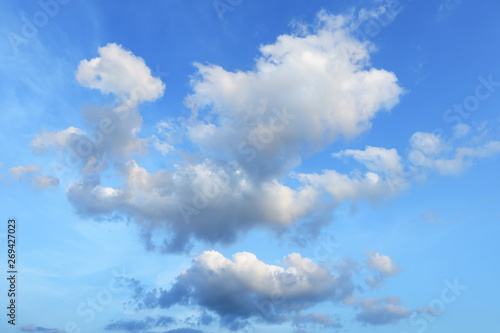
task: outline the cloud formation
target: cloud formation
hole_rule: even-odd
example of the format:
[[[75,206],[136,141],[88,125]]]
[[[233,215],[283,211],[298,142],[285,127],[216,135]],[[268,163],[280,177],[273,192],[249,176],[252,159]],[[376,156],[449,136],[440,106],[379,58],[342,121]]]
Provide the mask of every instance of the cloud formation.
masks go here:
[[[200,159],[183,161],[172,168],[150,172],[133,160],[125,161],[128,156],[145,152],[149,140],[138,137],[143,121],[136,106],[141,102],[155,100],[163,94],[164,86],[159,79],[153,77],[142,59],[114,43],[98,49],[99,57],[81,62],[77,72],[77,79],[82,85],[116,95],[117,106],[87,107],[82,114],[92,130],[88,131],[72,127],[62,131],[42,132],[32,142],[33,151],[43,154],[52,149],[69,151],[70,158],[77,159],[83,178],[67,187],[67,195],[80,214],[92,216],[124,214],[132,217],[143,226],[146,241],[153,247],[166,252],[186,250],[191,238],[213,242],[233,242],[240,234],[257,227],[279,232],[327,208],[315,187],[305,183],[293,189],[277,177],[283,177],[306,156],[341,138],[350,139],[369,129],[372,120],[378,112],[391,109],[399,100],[402,90],[394,73],[372,67],[369,62],[370,44],[356,40],[351,31],[352,17],[335,16],[320,12],[316,23],[306,35],[284,34],[273,43],[261,46],[254,70],[232,72],[213,64],[195,64],[197,71],[191,82],[193,92],[184,101],[191,111],[191,116],[182,122],[183,132],[194,146],[199,148]],[[113,164],[125,181],[122,186],[104,186],[99,174]],[[164,155],[176,149],[173,145],[154,136],[149,141]],[[167,233],[165,240],[155,245],[149,236],[153,227]],[[164,137],[171,137],[174,130],[167,122],[160,122],[157,127]],[[133,94],[138,85],[148,91],[139,97]]]
[[[98,90],[105,94],[111,93],[115,95],[120,103],[124,103],[130,108],[146,101],[153,101],[161,97],[165,89],[164,83],[158,78],[152,76],[151,71],[142,58],[136,56],[131,52],[126,50],[120,45],[114,43],[110,43],[105,46],[98,48],[99,57],[88,60],[81,61],[76,74],[76,78],[81,85]]]
[[[208,151],[222,153],[237,161],[251,174],[261,178],[280,176],[300,163],[301,157],[319,150],[342,137],[350,139],[369,129],[373,118],[381,111],[390,109],[398,102],[403,90],[398,84],[394,73],[371,67],[369,61],[370,44],[358,41],[349,29],[350,19],[343,16],[334,16],[320,11],[317,24],[310,33],[301,36],[287,34],[279,36],[275,43],[261,46],[254,70],[230,72],[219,66],[196,64],[198,72],[191,82],[193,93],[185,100],[193,113],[192,117],[198,120],[191,125],[190,130],[198,134],[191,139]],[[207,119],[217,119],[210,123]]]
[[[142,320],[120,320],[112,322],[104,327],[105,330],[116,331],[121,331],[137,333],[138,332],[143,332],[147,330],[154,329],[163,329],[170,326],[176,322],[174,318],[167,316],[160,316],[155,318],[151,317],[147,317]]]
[[[28,325],[19,327],[21,331],[26,332],[36,332],[55,333],[64,333],[64,331],[57,329],[53,328],[49,328],[38,326],[36,326],[32,324]]]
[[[379,299],[369,298],[361,299],[356,301],[356,306],[360,308],[360,312],[356,316],[356,320],[364,324],[379,325],[395,324],[400,320],[409,317],[412,312],[400,305],[400,300],[396,297],[387,297]]]
[[[365,282],[370,286],[376,288],[380,287],[384,283],[386,278],[388,277],[397,275],[401,269],[399,265],[392,260],[389,256],[383,255],[379,253],[371,251],[367,251],[367,257],[366,264],[367,268],[374,272],[374,276],[368,276]]]
[[[59,179],[49,175],[36,175],[42,172],[41,168],[33,164],[29,164],[25,166],[10,167],[8,171],[9,174],[14,180],[19,182],[24,181],[31,183],[32,188],[38,190],[42,190],[51,187],[57,187],[59,184]]]
[[[219,316],[221,326],[234,330],[240,329],[248,325],[253,320],[268,323],[280,323],[289,322],[299,329],[308,327],[341,328],[340,321],[329,315],[316,312],[307,313],[306,310],[324,302],[332,302],[361,309],[357,316],[358,320],[370,324],[393,323],[411,312],[400,306],[397,298],[369,299],[358,299],[353,293],[357,289],[352,278],[358,271],[358,264],[347,258],[341,263],[335,266],[335,274],[326,266],[321,266],[295,252],[283,258],[283,266],[265,264],[252,253],[240,252],[228,258],[215,251],[206,251],[193,259],[191,266],[180,273],[169,289],[158,288],[147,291],[143,288],[135,289],[134,299],[138,302],[138,309],[169,308],[175,305],[190,306],[194,305]],[[386,274],[393,273],[397,270],[392,262],[387,266],[386,259],[375,258],[375,267]]]

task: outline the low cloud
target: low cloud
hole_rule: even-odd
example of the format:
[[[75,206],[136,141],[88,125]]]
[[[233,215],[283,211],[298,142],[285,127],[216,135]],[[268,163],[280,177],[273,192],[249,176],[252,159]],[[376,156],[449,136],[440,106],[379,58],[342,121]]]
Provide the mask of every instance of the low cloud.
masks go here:
[[[31,183],[32,188],[38,190],[42,190],[51,187],[57,187],[59,184],[59,179],[49,175],[36,175],[42,172],[42,169],[35,165],[29,164],[25,166],[20,166],[9,168],[8,172],[15,181],[22,182],[26,182]]]
[[[151,329],[159,329],[168,327],[175,324],[176,320],[174,318],[167,316],[160,316],[155,318],[151,317],[147,317],[142,320],[120,320],[112,322],[104,327],[105,330],[114,331],[121,331],[138,333],[139,332],[145,332]]]
[[[353,281],[354,275],[359,272],[360,265],[347,258],[342,262],[334,266],[334,272],[326,266],[320,266],[297,253],[293,253],[285,257],[281,266],[267,264],[259,260],[254,254],[246,252],[237,253],[230,259],[215,251],[206,251],[195,258],[189,268],[181,272],[169,289],[154,289],[147,291],[134,285],[134,297],[139,309],[169,308],[175,305],[188,306],[197,306],[204,311],[209,311],[218,315],[221,326],[234,331],[248,326],[252,320],[267,323],[292,323],[298,330],[310,327],[327,328],[342,328],[340,321],[334,316],[316,312],[307,312],[306,310],[325,302],[348,305],[360,309],[358,314],[359,320],[371,324],[391,323],[397,321],[398,317],[406,316],[407,310],[399,305],[397,298],[371,299],[357,299],[354,294],[357,288]]]

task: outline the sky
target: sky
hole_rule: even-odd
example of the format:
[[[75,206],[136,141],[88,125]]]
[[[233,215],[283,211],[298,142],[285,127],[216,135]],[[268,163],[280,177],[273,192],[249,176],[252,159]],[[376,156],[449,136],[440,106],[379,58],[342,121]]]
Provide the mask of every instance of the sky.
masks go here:
[[[2,332],[102,333],[115,332],[160,333],[261,332],[375,332],[392,333],[493,332],[500,324],[497,262],[500,208],[498,167],[500,163],[500,46],[495,37],[500,33],[499,2],[492,0],[361,0],[347,1],[153,0],[145,2],[119,1],[44,0],[28,2],[1,1],[0,30],[0,170],[2,271],[7,275],[7,220],[16,219],[16,325],[8,324],[9,280],[1,282]]]

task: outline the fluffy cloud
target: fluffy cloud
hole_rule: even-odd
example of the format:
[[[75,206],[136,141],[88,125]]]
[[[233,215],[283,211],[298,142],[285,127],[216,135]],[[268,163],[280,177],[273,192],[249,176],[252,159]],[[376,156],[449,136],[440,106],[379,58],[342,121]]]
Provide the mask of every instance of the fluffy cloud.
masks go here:
[[[307,182],[293,189],[278,178],[286,175],[304,156],[320,149],[340,138],[352,138],[370,128],[372,120],[379,111],[391,109],[399,100],[402,90],[394,73],[371,67],[368,56],[373,46],[355,39],[352,29],[353,17],[335,16],[320,12],[316,24],[304,35],[287,34],[280,36],[274,43],[261,46],[254,70],[232,72],[213,64],[196,64],[197,72],[191,82],[193,92],[184,100],[192,113],[190,118],[182,121],[182,132],[199,151],[201,158],[183,161],[171,168],[149,172],[134,161],[124,162],[133,154],[144,153],[148,142],[138,136],[143,121],[136,106],[141,102],[154,100],[162,96],[165,84],[153,76],[144,61],[115,43],[98,48],[99,57],[81,61],[76,74],[77,79],[83,86],[116,95],[117,106],[87,107],[82,113],[90,128],[86,131],[73,127],[60,131],[40,133],[31,144],[36,153],[64,149],[81,170],[82,179],[67,188],[67,196],[81,214],[92,216],[120,214],[131,216],[145,228],[144,236],[148,244],[163,251],[180,251],[187,248],[191,237],[211,242],[232,242],[241,233],[256,227],[278,231],[307,219],[313,214],[321,214],[326,205],[319,197],[319,189]],[[176,150],[171,143],[173,129],[167,121],[157,124],[159,133],[149,139],[154,147],[164,155]],[[125,181],[121,186],[107,186],[101,182],[100,172],[114,164]],[[156,246],[151,238],[152,228],[164,231],[169,237]]]
[[[477,158],[485,158],[493,156],[500,152],[500,141],[490,141],[482,143],[471,143],[467,145],[454,147],[454,139],[465,138],[470,131],[470,128],[459,125],[454,129],[455,137],[447,142],[435,134],[418,132],[413,135],[410,140],[411,150],[409,154],[409,160],[416,166],[432,171],[436,171],[443,175],[459,174]]]
[[[80,214],[88,216],[129,216],[144,229],[143,237],[148,248],[167,252],[187,250],[192,239],[216,243],[233,243],[239,235],[255,228],[270,230],[280,233],[294,226],[314,236],[329,220],[332,207],[345,200],[376,199],[394,195],[407,188],[422,169],[447,173],[460,169],[475,157],[484,157],[500,150],[496,141],[480,147],[464,147],[457,149],[454,158],[444,158],[450,151],[449,144],[433,134],[417,133],[411,138],[410,161],[423,154],[424,158],[417,166],[403,159],[396,150],[369,146],[362,150],[349,149],[336,153],[334,157],[353,158],[367,170],[345,174],[325,169],[321,173],[289,174],[304,156],[322,149],[340,138],[352,138],[369,129],[376,114],[395,105],[403,91],[393,73],[371,66],[369,60],[371,45],[353,37],[354,17],[333,16],[320,11],[316,24],[300,35],[290,34],[280,35],[274,43],[261,46],[254,69],[247,71],[229,71],[220,66],[211,64],[196,64],[197,72],[191,81],[192,92],[184,101],[191,111],[190,119],[180,119],[174,127],[172,119],[160,122],[157,127],[158,134],[148,140],[162,154],[177,154],[179,163],[151,172],[130,158],[147,151],[148,139],[138,137],[143,120],[136,106],[139,102],[155,100],[163,94],[164,84],[153,76],[143,60],[113,43],[98,50],[100,57],[81,62],[76,77],[85,86],[116,95],[118,106],[88,107],[82,113],[90,128],[87,132],[73,127],[62,131],[44,132],[34,138],[32,145],[35,152],[44,153],[51,149],[66,149],[81,170],[82,178],[68,186],[66,194]],[[107,184],[101,180],[101,172],[113,165],[119,179]],[[187,139],[195,154],[184,154],[174,144],[174,137],[180,141]],[[138,97],[133,94],[138,85],[148,91]],[[468,136],[464,127],[459,132],[462,138]]]
[[[356,306],[360,308],[360,312],[356,316],[357,321],[365,324],[380,325],[395,324],[400,320],[409,317],[412,312],[400,305],[400,300],[396,297],[387,297],[379,299],[369,298],[361,299],[356,301]]]
[[[460,125],[454,128],[454,136],[446,140],[442,137],[433,133],[417,132],[413,134],[409,140],[408,156],[402,156],[394,149],[367,146],[364,150],[347,149],[331,155],[336,158],[345,158],[350,157],[363,166],[366,170],[355,169],[348,174],[340,173],[334,170],[323,170],[322,173],[298,174],[297,177],[303,185],[308,185],[317,190],[330,194],[335,202],[341,202],[348,199],[356,200],[365,198],[371,200],[392,196],[406,189],[414,182],[422,179],[432,173],[438,173],[443,175],[458,174],[471,165],[474,159],[490,157],[500,153],[500,141],[481,142],[481,135],[471,139],[472,131],[467,125]],[[458,144],[457,140],[466,141],[466,144]]]
[[[367,262],[367,267],[380,273],[384,275],[393,276],[400,272],[400,267],[389,257],[373,251],[368,251],[367,254],[368,257]]]
[[[141,102],[152,101],[162,97],[165,87],[160,79],[154,77],[142,58],[137,57],[117,44],[109,44],[98,49],[100,57],[89,60],[84,60],[80,63],[76,76],[78,81],[85,86],[98,89],[104,94],[113,93],[117,98],[117,106],[87,106],[81,114],[90,128],[86,131],[80,128],[70,127],[64,130],[50,132],[45,131],[35,136],[31,144],[34,152],[38,154],[44,154],[51,150],[64,151],[66,155],[65,165],[79,166],[84,174],[97,174],[108,167],[108,162],[146,152],[148,140],[137,136],[142,126],[142,118],[137,107]],[[154,141],[155,146],[166,150],[166,146]]]
[[[396,174],[402,171],[401,158],[396,149],[388,149],[384,148],[367,146],[364,150],[353,150],[349,149],[331,155],[334,157],[351,157],[358,162],[366,166],[368,170],[375,172],[390,172]]]
[[[151,71],[143,59],[122,48],[123,46],[111,43],[97,49],[100,56],[89,60],[84,60],[79,64],[76,76],[79,83],[87,87],[100,90],[104,94],[114,93],[120,103],[125,103],[128,107],[132,107],[144,101],[154,101],[162,96],[165,88],[165,86],[161,80],[152,76]]]
[[[162,245],[163,251],[183,251],[189,244],[190,236],[211,242],[233,242],[238,234],[255,227],[279,229],[291,225],[301,216],[311,211],[314,206],[315,191],[308,186],[294,190],[274,180],[255,185],[239,167],[207,161],[194,165],[179,166],[176,170],[158,170],[152,174],[132,161],[116,166],[120,173],[127,181],[123,186],[116,188],[102,186],[97,178],[89,177],[80,182],[71,184],[67,189],[68,197],[82,215],[111,214],[116,211],[132,215],[147,228],[152,224],[156,224],[156,229],[168,231],[173,237]]]
[[[84,131],[78,128],[70,127],[64,130],[53,132],[42,131],[42,133],[36,135],[31,144],[34,153],[39,154],[43,154],[50,150],[52,148],[50,147],[63,148],[66,146],[77,137],[85,135]]]
[[[349,25],[351,21],[343,16],[334,16],[321,12],[318,16],[319,24],[306,36],[290,35],[280,35],[275,43],[261,46],[261,56],[257,58],[255,70],[230,72],[219,66],[195,64],[199,72],[192,81],[193,92],[185,102],[193,111],[193,116],[201,120],[190,129],[200,133],[192,139],[210,151],[224,152],[261,177],[281,175],[300,162],[301,155],[314,152],[341,137],[351,138],[370,128],[373,117],[382,110],[388,110],[398,103],[402,91],[394,74],[385,70],[370,67],[369,60],[370,45],[359,41],[353,37]],[[206,116],[218,120],[210,123],[205,122]]]
[[[347,258],[332,269],[319,265],[297,253],[293,253],[285,257],[282,266],[266,264],[251,253],[241,252],[227,258],[215,251],[207,251],[194,258],[190,267],[179,274],[169,289],[158,288],[148,291],[136,281],[131,286],[134,291],[134,299],[138,304],[138,309],[170,308],[175,305],[188,306],[199,306],[204,312],[209,311],[219,316],[221,326],[234,330],[242,329],[254,321],[269,323],[280,323],[289,322],[299,330],[310,327],[338,329],[342,327],[340,321],[334,316],[316,312],[307,313],[306,310],[324,302],[331,302],[352,307],[357,310],[356,320],[365,324],[375,325],[392,324],[408,316],[413,312],[400,305],[400,301],[397,297],[371,298],[359,298],[354,294],[356,290],[361,290],[354,284],[354,275],[360,272],[361,265]],[[372,252],[366,267],[387,275],[395,275],[400,268],[388,257]]]
[[[386,277],[393,276],[397,275],[401,269],[399,265],[396,263],[389,257],[373,251],[368,251],[367,256],[366,265],[368,269],[372,270],[376,274],[373,276],[369,276],[366,278],[366,282],[369,286],[377,288],[381,286],[385,281]]]
[[[327,267],[318,266],[309,259],[303,257],[299,254],[293,253],[284,258],[284,267],[267,264],[257,259],[255,255],[247,252],[237,253],[230,259],[215,251],[207,251],[195,258],[190,268],[180,274],[170,289],[155,289],[138,297],[143,307],[150,308],[160,307],[167,308],[176,304],[184,305],[194,304],[218,314],[221,319],[221,325],[234,329],[243,327],[248,319],[253,318],[267,322],[281,322],[295,320],[296,323],[313,323],[332,328],[337,325],[326,316],[319,314],[306,315],[301,311],[324,301],[340,301],[353,290],[343,291],[345,284],[342,271],[339,275],[333,275]]]

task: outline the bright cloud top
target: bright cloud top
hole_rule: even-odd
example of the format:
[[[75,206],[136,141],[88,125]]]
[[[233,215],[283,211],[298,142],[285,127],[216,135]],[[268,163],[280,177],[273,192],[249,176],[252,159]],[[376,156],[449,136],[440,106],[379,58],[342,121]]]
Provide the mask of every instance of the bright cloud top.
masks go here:
[[[76,76],[79,83],[87,87],[100,90],[103,94],[107,94],[111,93],[115,94],[120,102],[125,102],[130,106],[134,106],[145,101],[154,101],[162,96],[165,88],[164,83],[159,79],[152,76],[151,71],[143,59],[134,55],[130,51],[124,50],[121,46],[114,43],[110,43],[105,46],[98,49],[99,56],[90,60],[84,60],[79,64]]]
[[[328,315],[321,313],[308,313],[304,311],[323,302],[334,302],[347,304],[361,309],[357,317],[360,322],[373,324],[376,316],[385,318],[380,324],[395,322],[412,312],[399,305],[399,300],[394,297],[379,299],[365,299],[354,296],[355,285],[353,281],[353,274],[358,271],[357,264],[349,260],[336,266],[337,274],[332,273],[328,267],[316,265],[313,261],[296,253],[286,256],[283,261],[283,266],[269,265],[258,259],[254,254],[246,252],[237,253],[230,259],[215,251],[206,251],[195,258],[189,268],[181,272],[169,289],[156,289],[146,292],[141,288],[135,296],[141,309],[166,308],[176,305],[196,305],[205,310],[215,313],[219,316],[221,325],[236,330],[250,324],[250,319],[270,323],[292,322],[295,326],[300,327],[315,324],[325,327],[340,328],[341,324]]]

